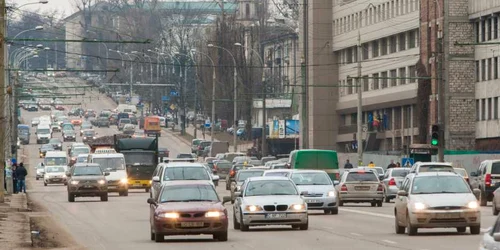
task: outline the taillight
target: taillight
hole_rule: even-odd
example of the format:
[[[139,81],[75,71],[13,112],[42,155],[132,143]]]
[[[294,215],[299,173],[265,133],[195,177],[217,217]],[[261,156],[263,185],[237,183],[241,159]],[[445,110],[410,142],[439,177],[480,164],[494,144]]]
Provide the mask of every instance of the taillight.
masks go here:
[[[396,183],[393,177],[389,182],[388,185],[391,186],[396,186]]]
[[[486,174],[485,177],[485,184],[487,187],[491,186],[491,174]]]
[[[343,186],[342,184],[341,191],[345,192],[348,191],[347,186],[344,184]]]
[[[337,181],[338,180],[340,179],[340,174],[339,173],[335,173],[335,177]]]
[[[380,184],[377,189],[377,191],[383,191],[384,190],[384,186]]]
[[[235,173],[235,171],[233,170],[230,171],[230,176],[233,177],[234,177]]]

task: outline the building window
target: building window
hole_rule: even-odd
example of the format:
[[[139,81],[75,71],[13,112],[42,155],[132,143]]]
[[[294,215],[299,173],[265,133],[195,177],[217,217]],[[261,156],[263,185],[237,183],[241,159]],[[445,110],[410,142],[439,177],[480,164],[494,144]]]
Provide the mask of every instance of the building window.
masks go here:
[[[496,58],[493,58],[493,70],[494,74],[493,75],[494,79],[498,79],[498,57],[494,57]]]
[[[410,66],[409,69],[409,78],[410,76],[409,82],[411,83],[416,82],[416,76],[417,78],[416,71],[416,66]]]
[[[379,78],[378,80],[379,74],[374,74],[372,75],[373,79],[373,89],[375,90],[379,89]]]
[[[387,88],[388,86],[388,81],[387,76],[388,76],[387,72],[382,72],[381,74],[381,78],[382,84],[381,89]]]
[[[247,3],[245,6],[245,15],[248,20],[250,17],[250,4]]]
[[[492,19],[490,18],[488,18],[487,23],[487,28],[486,26],[487,32],[487,40],[491,40],[492,38]]]
[[[347,87],[347,95],[349,95],[353,93],[353,82],[352,78],[351,78],[347,80],[346,89]]]
[[[487,75],[488,73],[488,79],[486,80],[492,80],[492,60],[490,57],[488,60],[487,71],[488,71]]]
[[[399,51],[404,51],[406,48],[406,33],[401,33],[399,36]]]
[[[409,44],[409,49],[415,48],[416,46],[416,32],[417,31],[413,30],[409,32],[409,36],[408,40],[409,40],[408,46]]]
[[[379,44],[377,40],[376,40],[372,42],[372,57],[374,58],[379,56]]]
[[[362,43],[362,52],[363,60],[365,60],[369,59],[369,45],[368,43],[364,43],[363,45]]]
[[[348,64],[352,63],[353,56],[352,53],[352,48],[348,48],[346,51],[346,63]]]
[[[399,76],[400,80],[399,78],[400,85],[405,84],[406,84],[407,81],[406,76],[406,69],[407,68],[403,67],[399,69]]]
[[[391,76],[390,83],[390,87],[398,86],[397,85],[397,70],[393,69],[395,70],[391,70],[390,73],[390,78]]]
[[[486,81],[486,68],[485,63],[486,65],[486,60],[484,59],[482,60],[481,61],[480,67],[481,69],[481,79],[482,81]]]
[[[392,36],[388,39],[390,39],[390,53],[396,53],[397,51],[397,40],[396,36]]]
[[[486,112],[486,99],[481,99],[481,119],[479,120],[485,120]]]
[[[498,17],[494,17],[493,20],[493,39],[498,39]]]
[[[353,61],[354,63],[358,62],[358,48],[359,47],[356,46],[352,47],[353,55]]]
[[[479,121],[480,119],[480,104],[479,100],[476,100],[476,121]]]
[[[480,70],[480,62],[478,61],[476,61],[476,69],[475,67],[476,75],[476,82],[479,82],[480,80],[480,72],[479,74]]]
[[[381,56],[387,55],[387,40],[386,38],[382,38],[381,41],[381,52],[380,50]]]
[[[493,110],[492,109],[492,98],[488,98],[487,100],[488,110],[488,118],[486,119],[491,120],[493,116],[492,115]]]
[[[498,97],[496,97],[494,98],[493,109],[493,119],[497,120],[498,118]]]
[[[476,42],[480,42],[480,22],[476,22],[475,25],[475,30]]]
[[[486,22],[487,21],[483,20],[481,22],[481,42],[485,41],[486,39],[486,26],[485,28],[486,24]]]
[[[351,113],[351,125],[357,125],[357,113],[353,113],[352,115]]]
[[[362,81],[363,79],[363,91],[369,91],[369,80],[368,75],[364,75]]]

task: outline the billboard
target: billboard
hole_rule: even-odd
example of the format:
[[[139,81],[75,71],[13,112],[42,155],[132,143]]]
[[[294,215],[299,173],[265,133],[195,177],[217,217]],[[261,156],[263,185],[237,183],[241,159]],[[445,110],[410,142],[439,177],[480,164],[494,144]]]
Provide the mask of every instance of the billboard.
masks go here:
[[[286,137],[297,137],[299,134],[300,129],[299,120],[285,120],[285,133]]]
[[[273,138],[278,138],[279,136],[279,121],[277,120],[273,120],[270,127],[270,137]]]
[[[300,129],[299,120],[275,120],[271,122],[269,122],[269,138],[295,138],[299,137],[299,133]]]

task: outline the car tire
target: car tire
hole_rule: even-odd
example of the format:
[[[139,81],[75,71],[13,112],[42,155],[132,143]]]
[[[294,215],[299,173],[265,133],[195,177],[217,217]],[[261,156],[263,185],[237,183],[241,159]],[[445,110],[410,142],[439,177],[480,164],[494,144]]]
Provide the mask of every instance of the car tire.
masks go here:
[[[218,185],[218,181],[214,182],[215,187],[219,186]]]
[[[123,192],[123,196],[128,196],[128,189],[124,191]]]
[[[67,186],[67,182],[66,183],[65,181],[64,186]]]
[[[102,194],[100,198],[102,200],[100,201],[107,202],[108,200],[108,193],[104,193],[106,194]]]
[[[39,177],[36,177],[37,182],[39,179]]]
[[[149,192],[150,190],[150,188],[147,188],[146,187],[145,192]]]
[[[499,214],[500,210],[497,209],[495,200],[493,200],[492,205],[492,209],[493,215],[497,216]]]
[[[413,236],[417,234],[418,232],[418,228],[411,225],[411,223],[409,218],[407,215],[407,232],[409,236]]]
[[[343,206],[344,204],[344,202],[340,200],[339,201],[339,206]]]
[[[75,200],[75,196],[73,194],[69,193],[68,194],[68,202],[74,202]]]
[[[382,207],[383,205],[383,201],[378,201],[377,204],[378,207]]]
[[[214,240],[223,241],[227,241],[228,239],[228,233],[226,230],[225,232],[214,234],[213,233],[213,238]]]
[[[375,207],[377,204],[377,202],[371,202],[371,207]]]
[[[395,228],[396,234],[404,234],[406,229],[405,227],[399,225],[397,218],[397,216],[395,216]]]
[[[240,223],[238,223],[234,212],[233,210],[233,227],[235,230],[239,230],[240,228]]]
[[[230,190],[230,188],[227,183],[227,180],[226,182],[226,190]]]
[[[302,230],[308,230],[308,220],[305,224],[299,225],[299,229]]]
[[[391,200],[384,192],[384,200],[386,203],[390,203],[390,199]]]
[[[456,228],[458,233],[465,233],[466,231],[466,227],[458,227]]]
[[[243,231],[249,231],[249,226],[245,225],[243,219],[242,215],[242,211],[240,211],[240,230]]]
[[[324,214],[331,214],[331,210],[329,209],[324,209]]]
[[[155,233],[155,242],[164,242],[165,235],[163,234]]]
[[[155,234],[151,228],[150,230],[150,240],[153,241],[155,240]]]
[[[339,211],[338,207],[331,209],[331,214],[333,215],[337,215]]]
[[[48,185],[45,181],[44,184],[44,186],[47,186]]]
[[[480,198],[480,206],[487,206],[487,198],[485,192],[481,191]]]
[[[476,235],[480,234],[481,230],[481,227],[479,226],[471,226],[470,229],[470,231],[472,235]]]

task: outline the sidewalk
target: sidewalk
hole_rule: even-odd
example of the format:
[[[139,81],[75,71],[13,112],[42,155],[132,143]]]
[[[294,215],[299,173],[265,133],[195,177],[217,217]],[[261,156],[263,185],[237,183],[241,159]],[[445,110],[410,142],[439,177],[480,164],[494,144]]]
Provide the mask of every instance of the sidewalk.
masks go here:
[[[5,203],[0,203],[0,249],[30,249],[32,244],[31,237],[30,221],[29,216],[24,212],[28,212],[27,199],[26,194],[22,193],[5,196]]]

